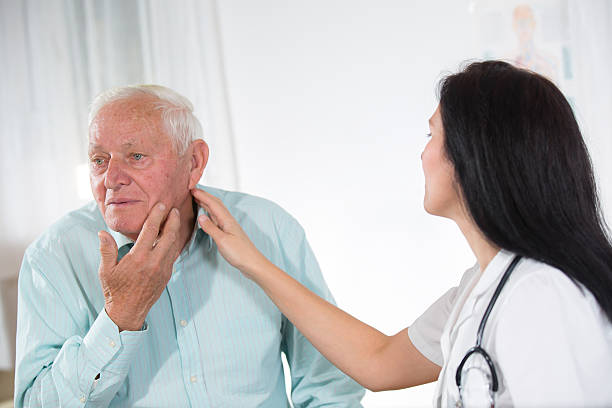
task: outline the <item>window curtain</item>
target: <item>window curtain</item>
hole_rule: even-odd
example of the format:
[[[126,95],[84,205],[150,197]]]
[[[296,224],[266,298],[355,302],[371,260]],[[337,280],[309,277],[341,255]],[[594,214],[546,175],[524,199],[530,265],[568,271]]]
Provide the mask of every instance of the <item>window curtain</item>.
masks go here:
[[[0,108],[1,160],[0,185],[0,263],[0,369],[12,368],[14,356],[15,300],[15,282],[25,247],[49,225],[69,210],[76,208],[91,199],[86,162],[88,105],[96,94],[110,87],[139,83],[155,83],[171,87],[191,100],[204,129],[204,136],[211,149],[211,157],[203,178],[204,183],[230,189],[239,188],[225,82],[215,0],[151,1],[95,0],[0,0]]]

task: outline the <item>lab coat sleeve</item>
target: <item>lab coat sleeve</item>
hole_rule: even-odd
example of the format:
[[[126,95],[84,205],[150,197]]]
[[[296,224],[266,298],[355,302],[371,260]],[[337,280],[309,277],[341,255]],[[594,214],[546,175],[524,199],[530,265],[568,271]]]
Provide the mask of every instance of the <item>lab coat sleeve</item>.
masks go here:
[[[408,335],[411,341],[418,351],[431,361],[439,366],[443,366],[443,358],[440,341],[443,330],[452,309],[458,288],[454,287],[450,289],[435,302],[420,316],[408,327]]]
[[[448,320],[457,300],[458,295],[464,291],[472,279],[474,274],[479,270],[477,264],[464,272],[458,287],[454,287],[450,289],[430,306],[422,315],[418,317],[408,329],[408,336],[415,347],[428,359],[437,365],[442,366],[444,362],[440,342],[441,337]]]

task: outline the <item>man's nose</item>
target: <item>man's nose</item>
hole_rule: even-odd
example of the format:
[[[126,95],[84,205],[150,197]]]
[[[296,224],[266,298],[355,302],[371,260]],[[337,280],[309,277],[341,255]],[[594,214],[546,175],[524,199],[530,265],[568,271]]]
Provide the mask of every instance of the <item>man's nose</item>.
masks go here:
[[[116,190],[122,186],[130,184],[131,179],[126,171],[124,167],[126,165],[119,159],[111,158],[109,161],[105,177],[104,184],[106,189]]]

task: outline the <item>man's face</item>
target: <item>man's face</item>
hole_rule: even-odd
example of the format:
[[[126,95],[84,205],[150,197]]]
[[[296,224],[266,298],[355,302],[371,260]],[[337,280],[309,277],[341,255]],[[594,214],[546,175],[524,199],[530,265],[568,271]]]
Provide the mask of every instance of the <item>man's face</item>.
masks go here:
[[[136,239],[152,207],[158,202],[163,202],[167,208],[176,207],[180,208],[189,197],[189,161],[178,156],[170,138],[163,128],[160,111],[153,109],[153,97],[136,97],[131,99],[114,102],[102,108],[92,122],[89,132],[89,147],[90,179],[93,195],[109,228],[125,235],[132,239]]]

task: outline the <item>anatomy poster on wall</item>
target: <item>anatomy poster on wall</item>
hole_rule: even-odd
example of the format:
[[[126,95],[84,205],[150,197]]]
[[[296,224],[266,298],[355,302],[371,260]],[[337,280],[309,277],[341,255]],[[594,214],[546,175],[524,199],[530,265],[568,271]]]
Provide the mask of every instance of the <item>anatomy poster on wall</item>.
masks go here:
[[[517,2],[497,0],[472,1],[469,7],[475,21],[474,28],[482,59],[501,59],[536,72],[549,78],[559,86],[572,104],[573,78],[572,56],[570,41],[567,0],[536,0],[528,2]]]

